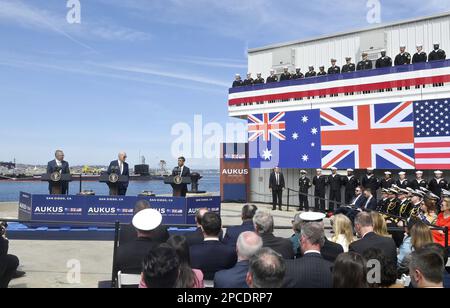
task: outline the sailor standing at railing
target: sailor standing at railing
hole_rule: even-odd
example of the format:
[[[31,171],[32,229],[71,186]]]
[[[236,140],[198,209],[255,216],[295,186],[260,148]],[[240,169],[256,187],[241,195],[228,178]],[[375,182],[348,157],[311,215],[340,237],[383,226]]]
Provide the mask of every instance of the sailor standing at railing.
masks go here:
[[[262,74],[261,73],[257,73],[257,77],[254,81],[253,83],[254,85],[257,84],[264,84],[265,82],[264,78],[262,78]]]
[[[422,178],[423,174],[423,171],[416,171],[416,177],[415,179],[411,181],[410,186],[412,189],[417,190],[421,188],[421,187],[426,188],[428,187],[428,185],[425,179]]]
[[[411,64],[412,57],[411,56],[407,51],[406,53],[406,45],[402,44],[401,46],[400,44],[400,52],[396,57],[394,62],[395,66],[398,66]]]
[[[412,59],[412,62],[413,64],[418,63],[422,63],[427,62],[428,58],[427,53],[426,54],[423,50],[423,46],[420,42],[416,47],[417,51],[414,55]]]
[[[341,72],[341,71],[340,67],[336,65],[337,60],[333,58],[331,60],[331,66],[328,70],[328,74],[340,74]]]
[[[346,60],[346,64],[342,66],[342,73],[353,72],[356,70],[356,65],[350,61],[353,59],[350,57],[346,57],[345,60]]]
[[[388,56],[386,54],[386,50],[384,49],[382,50],[381,51],[381,56],[376,62],[376,68],[392,67],[392,59]]]
[[[435,42],[433,46],[434,48],[434,50],[430,52],[428,59],[431,63],[431,61],[445,60],[446,58],[446,54],[444,50],[440,49],[440,44],[437,42]]]
[[[358,63],[357,68],[358,71],[363,70],[368,70],[373,69],[373,64],[371,60],[369,59],[368,54],[367,52],[363,52],[362,55],[362,60]]]
[[[278,82],[278,78],[275,73],[275,70],[273,69],[270,70],[270,75],[267,79],[266,83],[271,83]]]
[[[352,169],[347,169],[347,176],[343,177],[343,184],[345,188],[345,204],[350,204],[350,203],[353,199],[355,196],[355,190],[360,184],[359,180],[354,176],[354,170]]]
[[[307,172],[305,170],[301,170],[300,172],[299,185],[299,210],[301,211],[306,210],[304,211],[309,211],[309,200],[308,202],[309,197],[308,192],[309,194],[309,190],[312,186],[312,183],[308,177],[306,177]]]

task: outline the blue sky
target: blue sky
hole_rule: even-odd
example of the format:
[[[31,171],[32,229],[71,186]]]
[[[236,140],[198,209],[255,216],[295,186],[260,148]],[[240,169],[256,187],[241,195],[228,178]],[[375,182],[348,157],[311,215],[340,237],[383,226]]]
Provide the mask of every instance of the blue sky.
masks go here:
[[[0,102],[2,111],[0,137],[0,160],[8,161],[14,158],[23,163],[41,164],[51,159],[55,148],[65,149],[67,159],[73,164],[104,164],[113,159],[120,150],[127,150],[131,164],[137,163],[139,152],[146,156],[148,163],[155,167],[160,158],[175,163],[170,150],[172,142],[176,137],[171,135],[171,126],[178,122],[192,123],[195,114],[202,114],[204,123],[215,122],[223,125],[233,120],[227,117],[227,90],[235,73],[246,73],[246,48],[366,27],[367,0],[318,0],[309,2],[286,0],[271,1],[265,0],[81,0],[81,24],[69,24],[66,20],[66,0],[33,1],[29,0],[0,0]],[[388,22],[438,13],[450,10],[450,1],[382,0],[382,22]],[[218,167],[217,159],[191,159],[188,164],[194,167]]]

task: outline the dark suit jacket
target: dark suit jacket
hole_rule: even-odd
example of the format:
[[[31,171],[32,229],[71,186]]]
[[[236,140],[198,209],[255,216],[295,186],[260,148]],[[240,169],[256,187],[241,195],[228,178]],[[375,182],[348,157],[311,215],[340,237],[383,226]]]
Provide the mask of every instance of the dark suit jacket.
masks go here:
[[[357,201],[356,199],[356,203],[354,198],[354,200],[352,200],[352,204],[354,201],[354,206],[357,208],[363,208],[367,200],[366,199],[362,194]]]
[[[367,250],[371,248],[377,248],[381,250],[385,256],[391,260],[395,264],[397,264],[397,248],[395,243],[393,239],[388,237],[383,237],[372,232],[365,235],[364,238],[354,242],[350,245],[349,250],[360,254],[361,256]]]
[[[232,268],[237,263],[237,257],[235,249],[218,241],[204,241],[203,243],[191,246],[190,248],[191,268],[199,269],[203,272],[205,280],[213,280],[216,272],[223,270]]]
[[[122,273],[136,274],[140,274],[142,271],[142,264],[144,259],[151,250],[159,244],[158,242],[152,239],[144,238],[137,238],[136,240],[126,244],[119,247],[117,252],[115,268],[115,272],[122,271]]]
[[[321,254],[324,259],[330,262],[334,263],[337,257],[342,253],[344,253],[343,247],[340,245],[331,241],[329,241],[326,237],[324,245],[321,250]]]
[[[271,248],[272,249],[276,252],[280,254],[281,254],[284,259],[293,259],[295,255],[295,254],[291,241],[288,239],[277,237],[276,237],[272,234],[261,234],[261,237],[263,241],[263,247]]]
[[[235,226],[228,228],[224,237],[223,242],[228,245],[235,247],[237,242],[237,240],[241,233],[248,231],[255,231],[253,222],[252,220],[248,220],[243,222],[242,224],[243,225]]]
[[[172,172],[172,176],[176,176],[179,175],[183,177],[187,177],[190,176],[191,173],[189,168],[186,166],[183,167],[183,169],[182,174],[178,174],[180,173],[180,170],[178,166],[174,168]],[[183,195],[188,192],[188,188],[187,184],[180,184],[182,185],[182,189]]]
[[[279,177],[279,186],[277,185],[276,180],[275,172],[272,172],[269,179],[269,188],[273,189],[284,188],[285,188],[285,182],[283,173],[280,172]]]
[[[111,174],[114,167],[117,171],[118,170],[117,174],[120,175],[127,176],[131,175],[129,173],[129,167],[128,163],[124,162],[123,165],[123,173],[119,174],[120,172],[119,168],[119,164],[117,160],[111,162],[107,171],[108,174]],[[126,183],[122,183],[118,184],[123,188],[125,189],[127,188],[129,183],[127,182]]]
[[[3,274],[3,273],[6,269],[7,264],[3,261],[6,257],[8,253],[9,245],[9,241],[0,236],[0,278]]]
[[[244,288],[249,288],[246,282],[246,278],[249,267],[249,261],[239,261],[232,269],[224,270],[220,271],[215,274],[214,283],[214,287],[223,289],[228,288],[232,289],[233,288],[243,289]]]
[[[366,199],[363,205],[363,208],[367,210],[376,210],[377,206],[377,200],[375,196],[374,196],[369,200]]]
[[[286,260],[286,273],[283,288],[333,288],[332,268],[333,264],[325,259],[318,253],[308,253],[301,258],[294,260]]]
[[[198,244],[202,244],[204,241],[204,236],[201,228],[200,227],[196,227],[198,228],[193,232],[187,232],[184,234],[183,235],[186,239],[189,246],[197,245]],[[221,231],[219,235],[219,238],[222,242],[223,236],[223,232]]]
[[[55,160],[51,160],[53,161],[48,162],[47,167],[47,174],[50,174],[55,172],[57,167],[57,164]],[[61,173],[64,174],[70,174],[70,169],[69,164],[68,162],[63,160],[61,163]],[[64,195],[67,191],[69,184],[70,183],[64,183],[63,186],[63,193]],[[51,186],[49,183],[49,190],[51,190]]]
[[[129,225],[122,225],[120,229],[119,240],[119,246],[122,246],[134,241],[137,239],[137,232],[135,228],[132,224],[127,224]],[[164,243],[169,239],[170,235],[166,227],[162,225],[161,225],[155,229],[152,233],[153,233],[153,238],[156,242],[160,243]]]

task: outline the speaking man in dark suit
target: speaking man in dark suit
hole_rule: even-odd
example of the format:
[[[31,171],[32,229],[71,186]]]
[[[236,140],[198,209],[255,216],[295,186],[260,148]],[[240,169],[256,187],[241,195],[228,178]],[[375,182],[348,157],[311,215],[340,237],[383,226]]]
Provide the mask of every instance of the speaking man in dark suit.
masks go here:
[[[186,159],[183,157],[179,157],[178,160],[178,166],[173,169],[172,176],[190,177],[190,170],[185,164]],[[187,184],[181,184],[182,186],[181,193],[181,197],[186,197],[188,191],[188,187]]]
[[[286,260],[286,274],[284,284],[284,288],[332,288],[332,263],[324,259],[321,254],[321,249],[324,245],[325,237],[324,230],[320,222],[311,222],[303,224],[300,239],[300,244],[303,255],[301,258],[294,260]]]
[[[127,154],[124,152],[122,152],[118,154],[118,160],[112,161],[109,166],[107,173],[110,175],[110,174],[115,173],[120,176],[129,176],[129,167],[128,163],[126,163]],[[129,182],[125,182],[127,183],[119,183],[118,190],[118,195],[121,196],[125,196],[128,188]]]
[[[259,235],[254,232],[246,231],[239,235],[237,241],[236,250],[238,257],[238,261],[234,267],[230,269],[217,272],[214,279],[214,288],[248,288],[246,281],[246,277],[249,269],[249,259],[251,258],[262,248],[263,244],[262,240]]]
[[[55,172],[59,172],[62,174],[70,174],[70,170],[69,163],[64,160],[64,153],[62,150],[59,150],[55,151],[55,160],[48,162],[47,167],[47,174],[51,174]],[[62,184],[62,194],[64,195],[68,193],[68,185],[70,185],[66,182]],[[49,183],[49,192],[51,195],[51,186]]]
[[[397,263],[397,248],[395,243],[393,239],[389,237],[386,237],[375,234],[373,230],[373,222],[371,214],[368,212],[361,212],[356,216],[355,221],[355,230],[360,240],[354,242],[349,246],[349,251],[355,252],[363,255],[365,251],[371,248],[376,248],[380,249],[387,258],[396,265]]]
[[[219,237],[221,230],[222,222],[219,214],[208,212],[203,215],[201,227],[204,235],[204,239],[203,243],[194,245],[190,247],[191,268],[199,269],[203,272],[205,280],[213,280],[216,273],[219,271],[232,268],[237,263],[237,257],[235,249],[221,242],[220,241]]]
[[[253,220],[255,225],[255,230],[261,237],[263,241],[263,247],[271,248],[285,259],[293,259],[295,255],[294,249],[290,240],[285,238],[275,237],[273,233],[274,231],[274,223],[273,216],[267,212],[259,211],[255,215]]]
[[[271,174],[269,180],[269,189],[271,190],[272,194],[273,201],[272,206],[273,204],[272,210],[276,210],[276,207],[278,203],[278,208],[281,212],[282,210],[282,197],[283,191],[285,188],[285,183],[284,176],[281,172],[279,167],[276,167],[272,173]]]
[[[255,214],[258,209],[255,205],[245,205],[242,209],[241,217],[243,221],[241,225],[228,228],[224,237],[223,242],[228,245],[235,247],[237,240],[239,236],[242,232],[251,231],[255,231],[253,222],[253,218]]]

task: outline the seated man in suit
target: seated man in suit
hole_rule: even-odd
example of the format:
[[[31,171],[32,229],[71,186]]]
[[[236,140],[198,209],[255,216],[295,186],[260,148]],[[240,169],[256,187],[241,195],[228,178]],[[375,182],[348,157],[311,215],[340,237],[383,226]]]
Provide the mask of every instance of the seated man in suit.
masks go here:
[[[203,272],[205,280],[213,280],[216,272],[226,269],[230,269],[236,264],[237,258],[236,253],[234,248],[220,242],[219,236],[221,231],[222,222],[220,217],[218,214],[211,212],[204,213],[201,223],[201,227],[204,235],[204,243],[194,245],[190,247],[191,267],[196,269],[200,269]]]
[[[182,177],[189,177],[190,175],[190,170],[185,164],[186,159],[183,157],[179,157],[178,160],[178,166],[174,168],[172,172],[172,176],[176,176],[178,175]],[[187,184],[181,184],[182,186],[181,193],[181,197],[186,197],[188,190]]]
[[[295,254],[293,247],[290,240],[285,238],[275,237],[273,233],[274,231],[274,223],[273,216],[267,212],[259,211],[254,216],[253,220],[255,227],[256,232],[260,235],[263,241],[263,247],[267,247],[272,249],[279,254],[285,259],[293,259]]]
[[[332,288],[333,283],[332,272],[332,263],[324,259],[321,254],[321,248],[323,247],[325,240],[325,236],[323,227],[320,222],[308,222],[302,226],[300,240],[300,244],[303,255],[303,257],[295,260],[286,260],[286,273],[284,285],[285,288]]]
[[[47,167],[47,174],[51,174],[57,171],[58,171],[62,174],[70,174],[70,170],[69,163],[65,161],[64,160],[64,153],[62,150],[58,150],[56,151],[55,152],[55,160],[48,162]],[[64,195],[68,193],[68,183],[63,183],[62,190],[62,194]],[[49,185],[49,194],[53,193],[52,192],[51,189],[51,185]]]
[[[129,176],[129,167],[128,163],[126,163],[127,154],[124,152],[122,152],[118,154],[118,160],[112,161],[109,166],[107,173],[110,174],[115,173],[120,176]],[[128,186],[128,182],[124,183],[119,183],[118,191],[118,195],[121,196],[125,196],[127,191]]]
[[[377,206],[377,201],[375,195],[374,197],[370,188],[366,188],[364,191],[365,202],[363,206],[363,209],[371,211],[374,210],[376,210]]]
[[[4,289],[8,288],[9,283],[13,278],[16,274],[16,271],[19,265],[19,260],[16,256],[8,254],[9,246],[9,242],[6,236],[6,228],[4,224],[0,224],[0,289]]]
[[[133,225],[137,231],[137,239],[129,243],[123,245],[118,248],[115,267],[115,272],[121,271],[122,273],[133,274],[140,274],[142,270],[142,264],[144,259],[151,250],[160,244],[159,242],[154,239],[153,231],[158,228],[162,221],[162,215],[157,210],[151,209],[146,209],[137,213],[133,218]]]
[[[349,247],[349,251],[359,253],[357,254],[363,255],[366,250],[370,248],[376,248],[380,249],[390,262],[397,264],[397,248],[393,238],[381,236],[374,233],[373,222],[371,214],[368,212],[361,212],[356,216],[354,224],[355,224],[355,230],[360,240],[353,242]]]
[[[249,287],[251,288],[268,289],[281,288],[286,272],[285,260],[280,255],[270,248],[263,248],[250,259],[249,268],[246,280]]]
[[[119,246],[121,246],[134,241],[137,239],[137,231],[133,224],[126,225],[121,225],[120,229],[119,242]],[[165,243],[169,239],[170,235],[166,226],[160,225],[154,231],[153,229],[152,235],[153,239],[159,243]],[[137,215],[140,211],[151,208],[150,203],[146,200],[139,200],[135,205],[134,209],[133,216]]]
[[[247,231],[255,231],[253,222],[253,218],[258,208],[254,205],[245,205],[242,209],[241,218],[243,222],[242,225],[231,227],[227,229],[223,242],[228,245],[235,247],[238,238],[241,233]]]
[[[365,204],[366,200],[363,194],[363,190],[361,186],[358,186],[355,190],[355,196],[350,205],[351,206],[357,208],[362,208]]]
[[[196,224],[197,228],[194,232],[188,232],[184,234],[185,237],[189,246],[190,246],[203,243],[204,239],[204,237],[203,232],[201,227],[202,223],[202,219],[204,215],[204,214],[208,212],[208,208],[201,208],[197,210],[195,217]]]
[[[214,283],[214,288],[247,288],[246,278],[249,267],[249,259],[253,257],[262,247],[263,244],[260,236],[254,232],[246,231],[239,235],[237,242],[236,248],[238,259],[237,264],[231,269],[220,271],[215,274]]]

